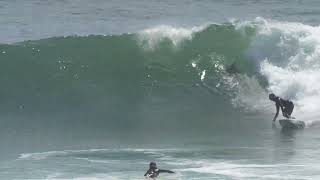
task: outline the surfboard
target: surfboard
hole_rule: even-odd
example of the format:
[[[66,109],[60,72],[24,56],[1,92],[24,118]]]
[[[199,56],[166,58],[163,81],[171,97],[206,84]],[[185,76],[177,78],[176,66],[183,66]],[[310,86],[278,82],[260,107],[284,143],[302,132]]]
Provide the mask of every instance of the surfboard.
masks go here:
[[[305,123],[303,121],[288,119],[280,119],[279,122],[282,127],[282,128],[287,129],[303,129],[305,127]]]

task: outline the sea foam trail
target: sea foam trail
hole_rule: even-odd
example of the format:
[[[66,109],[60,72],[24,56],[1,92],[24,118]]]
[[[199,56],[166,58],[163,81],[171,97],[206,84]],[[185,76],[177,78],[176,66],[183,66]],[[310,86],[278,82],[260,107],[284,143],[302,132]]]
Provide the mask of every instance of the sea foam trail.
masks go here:
[[[89,154],[102,153],[139,153],[148,155],[153,156],[157,156],[161,157],[164,156],[164,153],[182,151],[184,150],[174,149],[146,149],[128,148],[124,148],[122,149],[94,149],[72,150],[52,151],[44,152],[26,153],[22,153],[18,158],[18,160],[42,160],[46,159],[50,157],[57,157],[75,155],[84,154],[91,155]],[[80,158],[84,160],[86,159],[82,158]]]

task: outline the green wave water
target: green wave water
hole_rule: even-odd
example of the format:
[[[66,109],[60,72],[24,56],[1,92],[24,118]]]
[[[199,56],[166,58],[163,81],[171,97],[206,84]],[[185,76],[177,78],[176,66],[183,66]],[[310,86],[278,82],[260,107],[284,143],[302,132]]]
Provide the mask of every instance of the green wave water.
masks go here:
[[[120,110],[125,107],[131,109],[142,104],[150,97],[159,97],[166,98],[178,94],[185,96],[192,92],[202,91],[196,85],[201,83],[201,73],[205,70],[205,76],[209,84],[217,84],[225,73],[233,73],[252,74],[253,66],[246,56],[246,51],[250,43],[251,37],[254,33],[254,29],[249,29],[245,33],[237,31],[233,25],[227,24],[223,25],[211,25],[198,32],[194,32],[191,39],[184,39],[178,44],[174,44],[171,38],[162,37],[155,47],[150,47],[146,39],[141,38],[142,34],[127,34],[116,36],[61,37],[19,43],[8,45],[4,44],[0,46],[0,76],[2,100],[0,104],[0,110],[5,114],[27,113],[46,114],[62,113],[66,111],[82,112],[83,110],[96,111],[107,114],[120,106]],[[219,89],[222,93],[225,89]]]

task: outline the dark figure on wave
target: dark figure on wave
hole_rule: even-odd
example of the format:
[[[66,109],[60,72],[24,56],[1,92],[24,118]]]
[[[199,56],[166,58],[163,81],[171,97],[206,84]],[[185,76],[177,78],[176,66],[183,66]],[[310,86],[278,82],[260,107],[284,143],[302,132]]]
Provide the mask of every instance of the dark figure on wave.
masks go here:
[[[276,108],[276,113],[273,119],[273,123],[275,121],[278,116],[279,112],[279,108],[281,108],[281,109],[283,116],[289,119],[290,118],[292,118],[291,115],[293,111],[294,107],[294,104],[289,100],[285,100],[281,98],[276,96],[276,95],[272,93],[268,95],[270,100],[275,102]]]
[[[149,170],[146,172],[144,176],[149,178],[153,178],[153,179],[157,177],[159,177],[157,176],[161,173],[175,173],[172,171],[168,170],[158,169],[156,163],[154,162],[150,162],[149,166]]]

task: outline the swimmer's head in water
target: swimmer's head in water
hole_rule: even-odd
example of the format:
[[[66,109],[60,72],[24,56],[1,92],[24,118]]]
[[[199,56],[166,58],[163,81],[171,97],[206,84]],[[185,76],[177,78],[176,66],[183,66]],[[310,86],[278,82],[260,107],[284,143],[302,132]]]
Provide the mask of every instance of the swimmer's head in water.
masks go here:
[[[150,162],[149,167],[149,168],[156,169],[157,167],[156,163],[154,162]]]
[[[276,95],[272,93],[270,95],[269,93],[269,98],[270,100],[275,101],[277,97],[278,96],[274,96]]]

